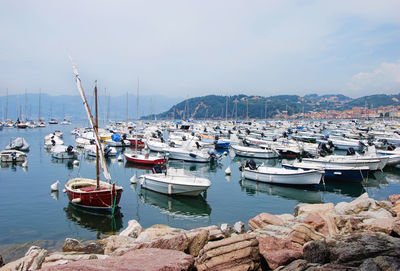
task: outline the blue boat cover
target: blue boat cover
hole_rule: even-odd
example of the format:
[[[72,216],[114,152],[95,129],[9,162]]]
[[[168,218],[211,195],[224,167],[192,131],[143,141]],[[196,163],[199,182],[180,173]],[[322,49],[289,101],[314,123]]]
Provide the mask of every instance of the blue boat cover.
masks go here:
[[[111,137],[113,141],[118,142],[122,141],[121,140],[121,136],[118,134],[113,134]]]

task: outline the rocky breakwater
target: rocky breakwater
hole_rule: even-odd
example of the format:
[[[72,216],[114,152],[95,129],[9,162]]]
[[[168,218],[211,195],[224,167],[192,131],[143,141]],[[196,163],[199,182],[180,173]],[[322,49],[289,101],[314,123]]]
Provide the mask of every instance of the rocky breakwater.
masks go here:
[[[175,270],[312,270],[400,270],[400,195],[392,195],[385,201],[377,201],[364,194],[351,202],[340,202],[335,207],[332,203],[320,204],[298,204],[292,214],[275,215],[267,213],[262,213],[249,220],[248,225],[251,229],[246,232],[243,223],[239,222],[232,226],[225,224],[188,230],[174,228],[164,225],[155,225],[144,230],[136,220],[130,220],[127,228],[118,235],[112,236],[90,243],[83,243],[74,239],[66,238],[62,252],[49,253],[45,250],[38,247],[31,247],[24,257],[16,261],[4,265],[0,270]]]

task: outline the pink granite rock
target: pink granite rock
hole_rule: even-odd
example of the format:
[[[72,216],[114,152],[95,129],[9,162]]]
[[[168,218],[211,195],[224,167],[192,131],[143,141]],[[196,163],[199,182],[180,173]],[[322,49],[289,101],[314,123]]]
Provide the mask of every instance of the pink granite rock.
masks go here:
[[[249,220],[248,224],[250,228],[254,230],[257,229],[261,229],[268,225],[273,225],[282,226],[284,223],[284,221],[280,218],[274,215],[267,213],[262,213]]]
[[[144,271],[142,270],[151,271],[182,271],[189,270],[193,267],[194,260],[193,256],[178,251],[150,248],[143,249],[137,250],[128,253],[122,256],[111,256],[106,259],[88,260],[84,260],[77,262],[56,266],[46,267],[41,270],[50,271],[103,271],[107,270],[122,271]]]

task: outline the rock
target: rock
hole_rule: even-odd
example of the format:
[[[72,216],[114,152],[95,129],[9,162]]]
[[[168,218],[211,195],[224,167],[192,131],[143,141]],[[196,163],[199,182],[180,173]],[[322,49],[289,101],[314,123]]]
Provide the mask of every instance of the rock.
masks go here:
[[[232,227],[227,223],[222,223],[224,224],[221,224],[220,228],[222,233],[223,233],[225,237],[230,237],[231,235],[234,231]]]
[[[337,215],[335,216],[334,217],[335,223],[341,234],[342,233],[347,233],[360,229],[364,218],[356,215]]]
[[[398,238],[400,235],[400,219],[398,219],[396,220],[395,221],[393,228],[393,232],[392,232],[395,237],[397,235]]]
[[[364,229],[369,230],[377,232],[382,232],[387,234],[391,234],[395,226],[395,219],[393,218],[383,218],[379,219],[372,218],[364,220],[361,226]]]
[[[267,213],[262,213],[249,220],[248,224],[251,229],[253,230],[257,229],[261,229],[268,225],[273,225],[282,226],[284,223],[284,221],[280,218],[274,215]]]
[[[0,256],[0,267],[4,266],[5,264],[5,263],[1,255]]]
[[[335,223],[335,221],[333,217],[329,215],[311,212],[307,213],[303,213],[302,215],[298,216],[298,221],[309,225],[313,227],[317,232],[321,233],[326,236],[329,235],[338,233],[339,231]]]
[[[392,212],[398,217],[400,217],[400,200],[399,200],[395,202],[392,207]]]
[[[78,241],[78,240],[70,238],[66,238],[63,248],[63,252],[78,252],[88,254],[104,254],[104,246],[101,242],[91,243],[85,245]]]
[[[72,262],[83,260],[94,259],[104,259],[108,257],[107,255],[93,254],[77,254],[65,253],[55,252],[57,253],[52,253],[46,256],[45,260],[42,264],[42,268],[44,268],[50,266],[54,266],[62,264],[66,264]]]
[[[188,239],[189,239],[189,243],[187,249],[185,249],[185,252],[195,257],[199,255],[200,250],[204,247],[208,240],[209,235],[209,231],[207,230],[199,229],[195,229],[185,233]]]
[[[315,231],[314,228],[309,225],[301,223],[294,225],[289,235],[289,239],[294,243],[301,245],[301,246],[310,241],[316,240],[323,239],[325,236]]]
[[[135,220],[130,220],[128,223],[128,227],[122,231],[119,235],[122,236],[126,236],[134,238],[137,238],[139,235],[143,230],[142,226]]]
[[[64,265],[50,266],[43,268],[43,270],[50,271],[69,271],[84,270],[88,271],[121,270],[132,270],[137,271],[141,270],[152,271],[176,271],[191,270],[193,266],[194,260],[193,256],[178,251],[150,248],[146,248],[138,250],[132,251],[122,256],[113,256],[106,259],[80,260],[82,261],[65,264]]]
[[[36,246],[32,246],[28,251],[23,258],[17,260],[9,263],[4,266],[0,269],[5,271],[12,270],[19,270],[23,271],[28,270],[35,270],[40,269],[43,262],[48,252],[46,252],[48,251]]]
[[[359,270],[365,271],[378,270],[376,271],[385,270],[400,270],[400,262],[398,258],[385,256],[380,256],[366,260],[359,266]]]
[[[400,200],[400,194],[392,194],[394,195],[390,195],[388,198],[388,201],[392,203],[393,204],[394,204],[398,201]]]
[[[294,216],[298,216],[304,214],[310,213],[329,214],[335,214],[335,208],[333,204],[334,203],[316,204],[307,204],[303,203],[297,205],[294,210]]]
[[[153,239],[156,239],[163,236],[180,233],[184,231],[185,230],[170,227],[166,225],[156,224],[158,225],[153,225],[152,227],[148,228],[140,233],[136,240],[138,242],[145,242],[149,241]]]
[[[123,249],[128,247],[134,243],[135,239],[132,238],[127,236],[114,235],[98,241],[104,248],[104,255],[108,255],[112,254],[115,250],[119,249]]]
[[[219,227],[218,227],[214,225],[210,226],[198,228],[198,230],[207,230],[209,233],[208,241],[212,241],[219,240],[223,239],[225,237]]]
[[[266,261],[271,269],[275,269],[279,266],[284,265],[302,257],[302,249],[298,247],[293,245],[289,240],[278,239],[278,238],[271,236],[266,237],[261,237],[256,239],[259,241],[259,251]]]
[[[246,229],[245,231],[245,226],[243,222],[239,221],[235,223],[233,227],[235,233],[240,234],[245,233]]]
[[[384,209],[378,209],[380,210],[364,211],[360,212],[359,215],[360,216],[367,218],[384,219],[389,218],[393,218],[393,217],[392,213]]]
[[[392,211],[392,207],[390,202],[388,201],[376,201],[373,199],[369,198],[367,193],[365,193],[359,197],[351,202],[349,203],[345,202],[341,202],[336,205],[335,208],[336,213],[340,215],[345,215],[358,214],[365,211],[373,211],[382,210],[382,209],[387,211],[390,212]]]
[[[286,223],[295,221],[295,217],[291,214],[283,214],[279,215],[275,215],[283,221],[283,223]]]
[[[246,233],[214,242],[210,242],[200,251],[199,255],[196,259],[195,266],[198,271],[209,270],[209,271],[218,270],[256,270],[260,267],[260,262],[258,250],[258,242],[255,235]]]
[[[400,239],[381,233],[367,231],[365,232],[357,232],[345,235],[335,235],[322,240],[310,242],[304,245],[303,250],[303,258],[310,262],[325,264],[327,263],[343,265],[353,267],[358,267],[364,262],[369,259],[373,259],[379,256],[385,257],[396,258],[394,262],[396,264],[400,264]]]
[[[313,264],[308,262],[307,261],[302,259],[298,259],[285,266],[282,266],[274,270],[277,271],[294,271],[292,270],[301,271],[306,270],[310,267],[314,267],[318,265],[317,264]]]

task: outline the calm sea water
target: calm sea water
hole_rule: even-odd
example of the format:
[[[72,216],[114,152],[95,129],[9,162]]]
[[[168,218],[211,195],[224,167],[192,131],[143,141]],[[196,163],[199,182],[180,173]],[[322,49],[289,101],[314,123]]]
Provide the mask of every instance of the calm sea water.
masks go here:
[[[102,233],[118,232],[128,225],[128,220],[135,219],[145,228],[155,224],[163,224],[186,229],[210,225],[216,225],[226,222],[232,224],[240,220],[246,224],[249,219],[262,212],[267,212],[275,214],[292,213],[295,206],[300,202],[315,203],[350,201],[365,192],[371,197],[380,200],[386,199],[389,194],[400,193],[400,169],[392,168],[377,173],[364,184],[327,183],[315,189],[303,189],[258,183],[248,180],[241,182],[241,175],[238,169],[242,159],[228,155],[223,157],[218,165],[200,164],[175,161],[168,162],[170,167],[184,168],[195,175],[209,178],[212,184],[204,198],[171,197],[142,189],[138,186],[131,185],[129,180],[133,174],[139,175],[149,171],[112,159],[108,160],[111,175],[124,189],[120,204],[120,215],[114,219],[85,212],[70,205],[66,194],[62,192],[63,186],[68,179],[79,176],[95,178],[95,160],[80,157],[80,166],[74,167],[71,161],[54,159],[43,148],[44,136],[56,130],[64,131],[64,140],[66,145],[75,143],[70,131],[75,126],[49,125],[45,128],[26,129],[4,128],[0,133],[0,148],[3,149],[9,142],[10,138],[24,137],[31,146],[28,156],[28,168],[24,169],[18,165],[2,164],[0,170],[0,233],[0,245],[22,243],[38,240],[62,240],[69,237],[85,240],[94,240]],[[57,180],[61,182],[59,193],[51,193],[49,186]],[[232,170],[231,176],[227,177],[224,172],[229,165]],[[278,165],[280,160],[267,160],[267,164]]]

